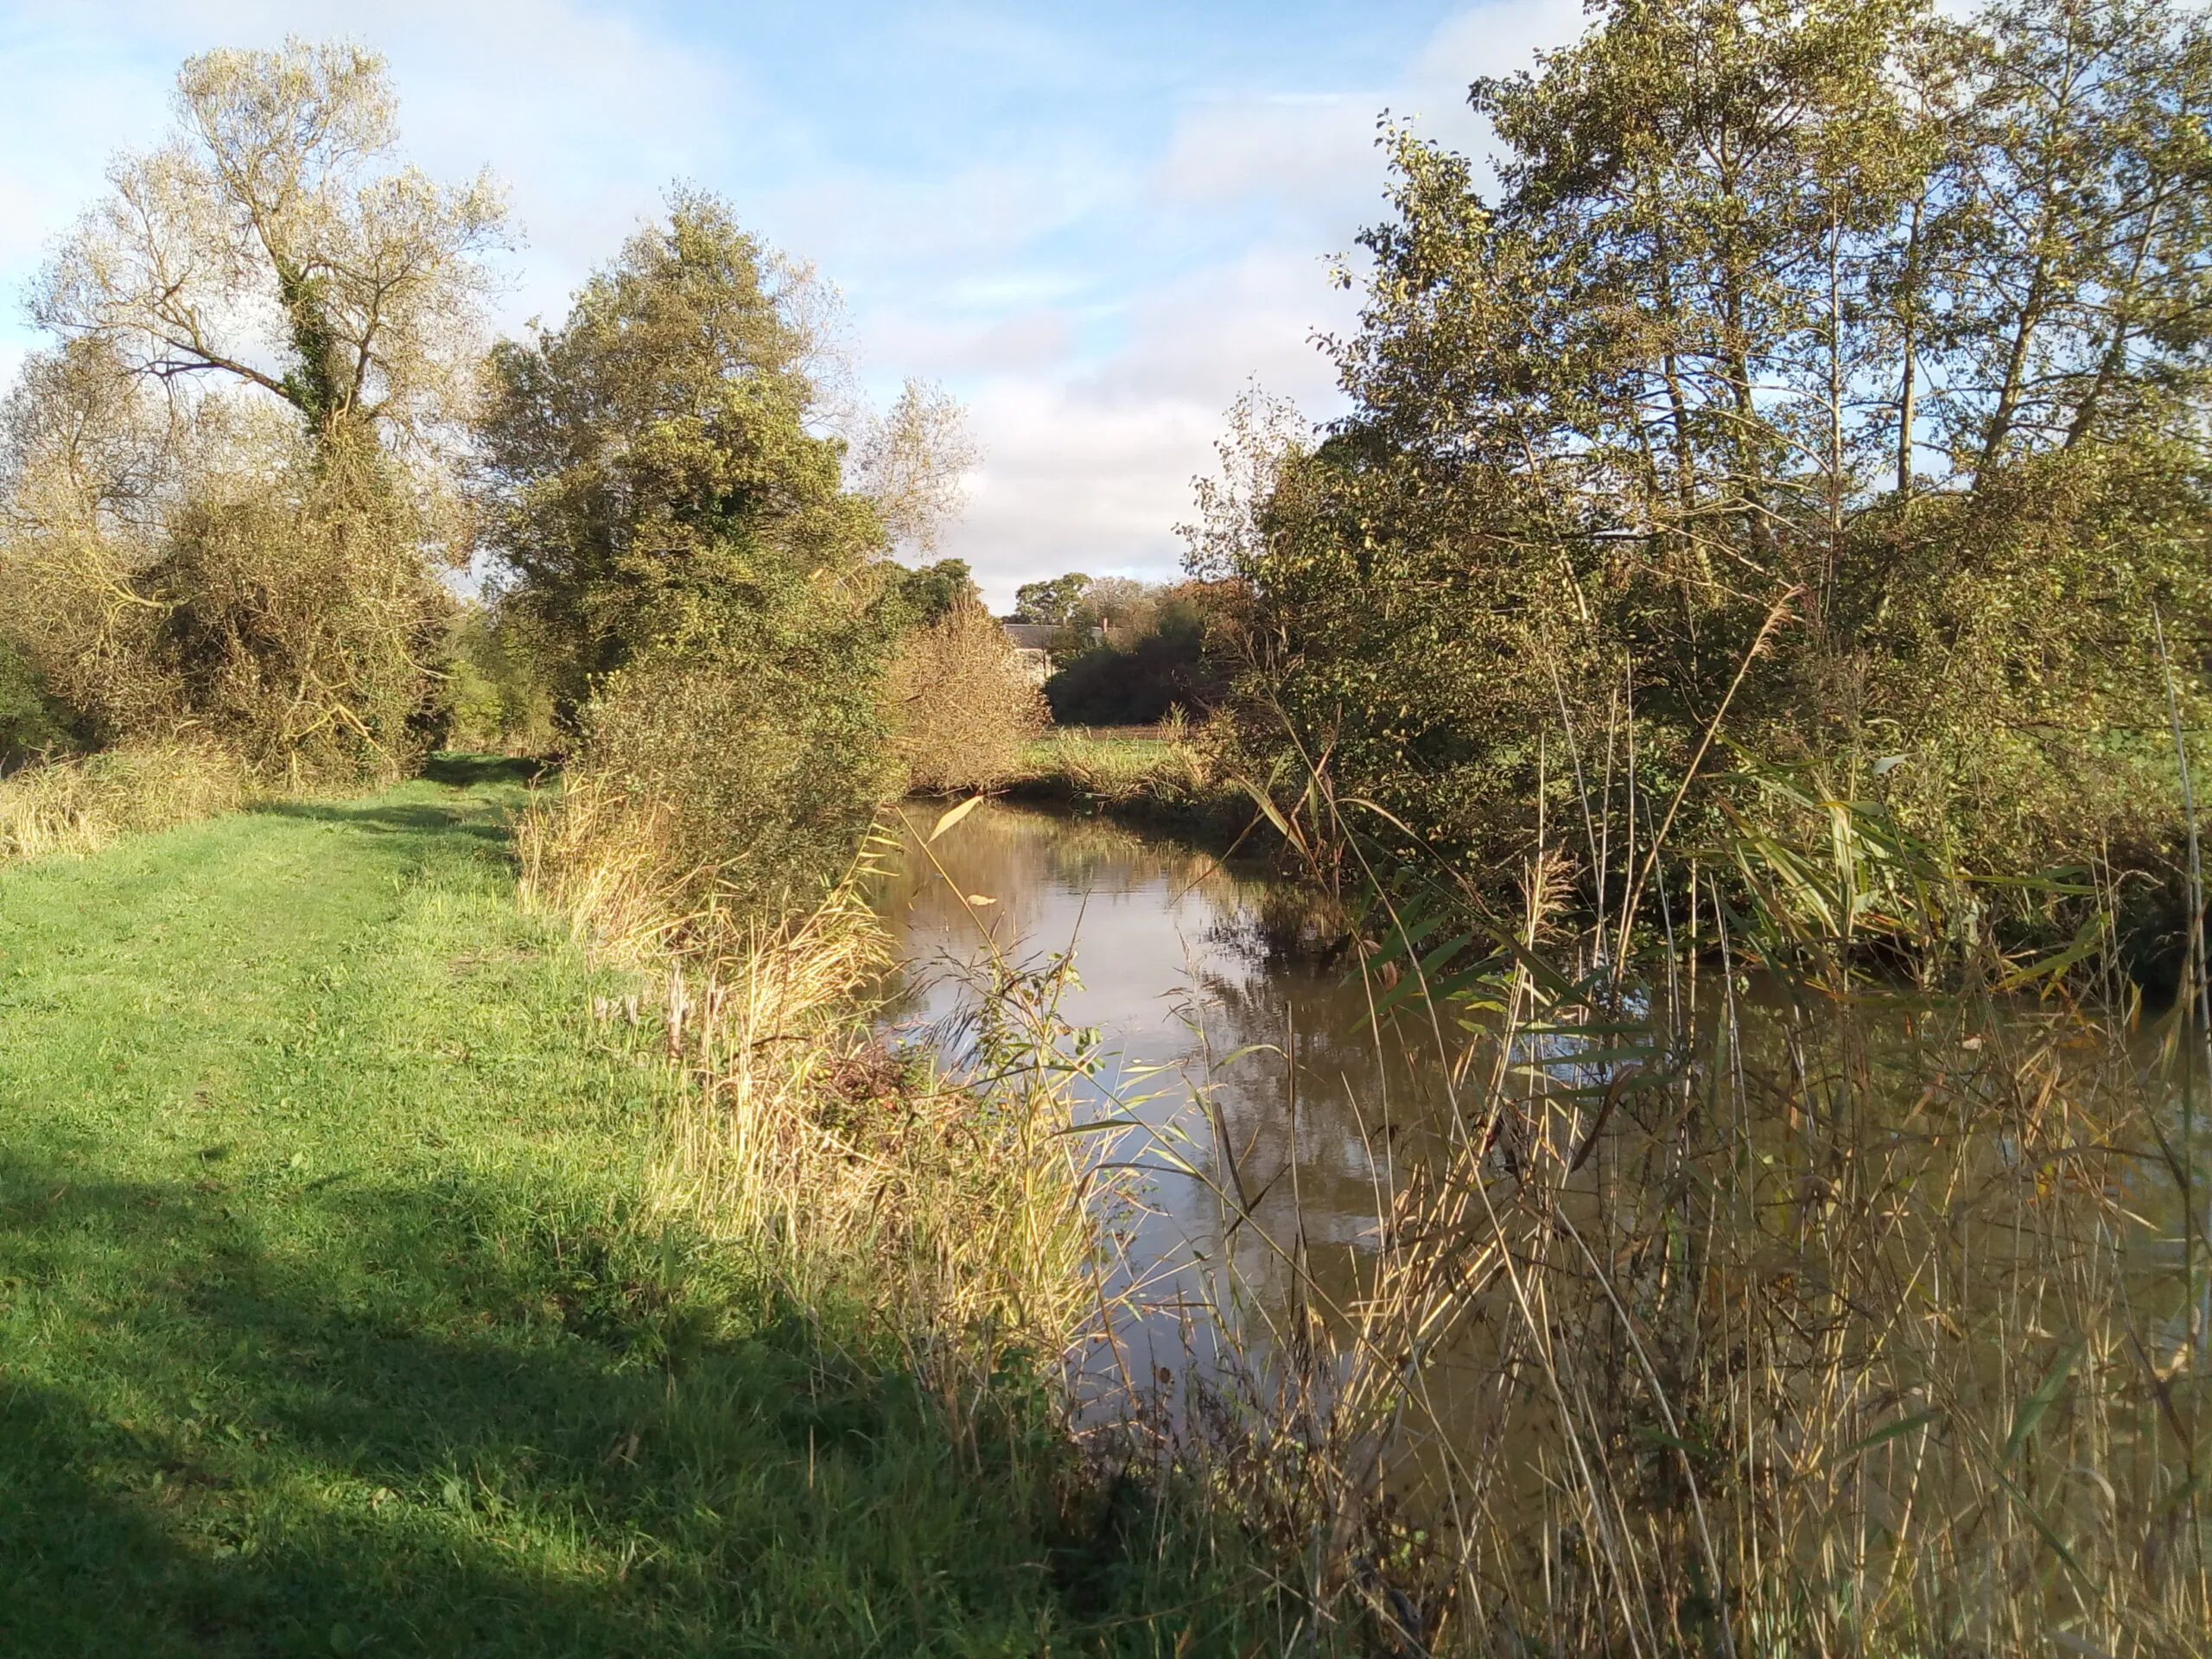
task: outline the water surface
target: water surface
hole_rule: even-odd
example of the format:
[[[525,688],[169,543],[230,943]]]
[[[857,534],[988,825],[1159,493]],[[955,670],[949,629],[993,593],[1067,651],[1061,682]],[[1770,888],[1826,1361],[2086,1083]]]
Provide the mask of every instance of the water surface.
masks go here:
[[[1430,1048],[1373,1040],[1366,988],[1341,966],[1281,945],[1298,925],[1299,894],[1250,862],[1221,859],[1101,821],[987,803],[924,849],[913,832],[880,903],[904,969],[904,993],[889,1018],[908,1033],[947,1031],[974,1007],[991,954],[1030,965],[1071,951],[1077,978],[1060,1006],[1071,1025],[1097,1029],[1103,1058],[1096,1076],[1077,1084],[1083,1115],[1128,1114],[1148,1127],[1121,1148],[1143,1169],[1140,1208],[1125,1231],[1130,1273],[1154,1306],[1172,1309],[1191,1276],[1231,1255],[1242,1288],[1280,1291],[1288,1278],[1287,1254],[1302,1247],[1320,1273],[1370,1243],[1408,1139],[1445,1107],[1444,1071]],[[913,831],[925,833],[935,814],[908,809]]]

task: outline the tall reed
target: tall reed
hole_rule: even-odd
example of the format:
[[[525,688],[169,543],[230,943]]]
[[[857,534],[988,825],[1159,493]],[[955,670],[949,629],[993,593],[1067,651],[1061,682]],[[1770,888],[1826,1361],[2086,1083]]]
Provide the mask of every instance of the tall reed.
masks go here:
[[[868,1028],[868,995],[888,965],[884,937],[862,891],[887,844],[873,838],[855,868],[812,909],[785,922],[761,918],[724,887],[679,914],[668,896],[700,891],[699,872],[675,868],[660,807],[639,803],[587,772],[526,811],[518,833],[527,895],[647,974],[676,1086],[671,1092],[652,1180],[652,1205],[747,1254],[798,1308],[858,1304],[884,1315],[958,1421],[969,1418],[1009,1363],[1048,1378],[1071,1349],[1093,1300],[1095,1160],[1071,1129],[1068,1084],[1085,1063],[1083,1046],[1057,1012],[1070,969],[1065,959],[1027,968],[998,959],[964,1065],[887,1047]]]
[[[1264,1273],[1216,1289],[1232,1340],[1157,1424],[1165,1450],[1303,1566],[1313,1607],[1389,1652],[1442,1654],[2198,1654],[2212,1644],[2212,1511],[2208,1511],[2205,1362],[2192,1268],[2204,1221],[2190,1212],[2175,1070],[2196,1047],[2190,1008],[2146,1028],[2126,1006],[2100,1015],[2063,994],[2069,953],[2025,965],[1964,929],[1939,995],[1891,988],[1853,970],[1847,920],[1892,911],[1827,903],[1827,973],[1808,971],[1824,896],[1901,889],[1835,867],[1871,846],[1840,830],[1777,863],[1773,840],[1738,844],[1741,880],[1675,888],[1666,925],[1675,948],[1643,986],[1627,984],[1560,915],[1569,885],[1555,853],[1530,860],[1520,918],[1470,928],[1480,969],[1456,974],[1435,918],[1385,893],[1389,939],[1369,961],[1377,1033],[1430,1046],[1451,1086],[1446,1111],[1395,1162],[1371,1251],[1334,1257],[1238,1204],[1234,1168],[1215,1171],[1228,1228],[1249,1225],[1268,1238]],[[1753,973],[1745,950],[1773,962],[1782,942],[1792,974]]]

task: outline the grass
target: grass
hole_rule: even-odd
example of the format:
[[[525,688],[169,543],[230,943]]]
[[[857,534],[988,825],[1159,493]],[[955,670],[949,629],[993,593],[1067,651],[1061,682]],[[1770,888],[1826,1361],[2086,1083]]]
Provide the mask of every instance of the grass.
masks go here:
[[[1024,770],[1033,777],[1064,776],[1104,788],[1136,785],[1172,758],[1173,746],[1157,734],[1157,728],[1054,728],[1023,747]]]
[[[1023,769],[1003,790],[1009,798],[1106,815],[1217,845],[1243,842],[1254,826],[1255,811],[1249,791],[1224,772],[1200,731],[1177,721],[1155,727],[1114,728],[1056,727],[1025,747]]]
[[[1253,1614],[1119,1484],[1076,1480],[1042,1390],[1012,1376],[955,1436],[893,1338],[861,1311],[798,1310],[733,1251],[642,1203],[671,1074],[626,1024],[588,1019],[632,988],[515,903],[507,822],[521,795],[512,776],[483,766],[358,802],[279,804],[129,840],[92,857],[18,862],[0,880],[0,1652],[38,1655],[1243,1652]]]

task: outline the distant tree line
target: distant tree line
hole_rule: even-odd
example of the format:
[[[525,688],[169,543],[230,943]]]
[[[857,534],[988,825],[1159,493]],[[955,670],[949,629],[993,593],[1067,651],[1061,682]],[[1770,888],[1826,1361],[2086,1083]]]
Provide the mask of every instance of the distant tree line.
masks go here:
[[[1161,586],[1124,577],[1092,578],[1082,572],[1020,586],[1013,620],[1051,627],[1055,671],[1043,687],[1053,719],[1064,724],[1116,725],[1154,724],[1177,709],[1192,718],[1210,713],[1226,690],[1226,660],[1219,651],[1224,626],[1234,614],[1240,584],[1190,581]]]

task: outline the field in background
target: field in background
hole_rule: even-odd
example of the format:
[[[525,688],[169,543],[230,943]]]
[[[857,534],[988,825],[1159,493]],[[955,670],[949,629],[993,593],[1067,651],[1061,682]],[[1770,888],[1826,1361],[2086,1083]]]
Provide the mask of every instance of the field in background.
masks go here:
[[[1246,788],[1224,773],[1194,728],[1172,721],[1154,727],[1056,727],[1025,747],[1025,772],[1007,781],[1002,791],[1011,798],[1097,812],[1211,845],[1244,841],[1258,813]]]
[[[1105,727],[1055,726],[1024,747],[1023,760],[1032,775],[1083,774],[1099,779],[1132,783],[1154,770],[1172,755],[1173,746],[1158,726]]]

